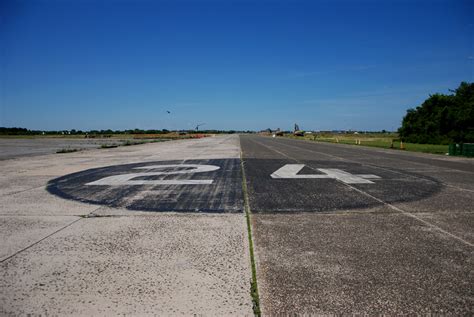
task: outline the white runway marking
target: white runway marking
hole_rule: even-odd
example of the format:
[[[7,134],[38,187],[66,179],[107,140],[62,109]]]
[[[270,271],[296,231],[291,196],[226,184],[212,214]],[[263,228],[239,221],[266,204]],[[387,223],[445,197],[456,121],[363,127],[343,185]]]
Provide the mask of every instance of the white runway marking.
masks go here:
[[[324,169],[318,168],[317,170],[325,174],[297,174],[302,170],[305,165],[303,164],[287,164],[271,174],[271,177],[275,179],[280,179],[284,178],[289,179],[335,179],[347,184],[371,184],[375,183],[369,180],[372,179],[380,179],[380,177],[375,175],[369,174],[352,174],[339,169]]]
[[[184,164],[177,165],[153,165],[133,168],[136,169],[148,169],[146,170],[157,169],[190,168],[192,169],[165,171],[134,173],[110,176],[85,184],[89,186],[95,185],[104,186],[113,186],[136,185],[203,185],[212,184],[214,180],[193,180],[189,179],[185,180],[181,179],[173,180],[133,180],[134,178],[141,177],[165,175],[196,173],[208,172],[218,170],[220,166],[210,165]]]

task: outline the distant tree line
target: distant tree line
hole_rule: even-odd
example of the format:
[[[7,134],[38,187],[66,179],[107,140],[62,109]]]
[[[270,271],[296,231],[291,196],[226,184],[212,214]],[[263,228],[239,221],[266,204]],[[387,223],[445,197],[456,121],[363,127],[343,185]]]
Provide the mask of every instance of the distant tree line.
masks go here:
[[[23,128],[18,128],[14,127],[12,128],[0,127],[0,134],[5,135],[27,135],[36,134],[35,131],[31,131],[27,129]]]
[[[451,90],[452,94],[448,95],[442,94],[436,94],[432,95],[419,106],[415,109],[409,109],[403,119],[402,124],[398,132],[403,141],[414,143],[439,144],[470,142],[474,142],[474,83],[470,83],[462,82],[456,90]]]
[[[187,133],[191,134],[195,133],[206,134],[222,134],[245,133],[252,133],[253,131],[220,130],[187,130],[171,131],[166,129],[158,130],[154,129],[148,130],[137,129],[119,130],[113,130],[109,129],[105,130],[93,130],[85,131],[72,129],[70,130],[41,131],[42,130],[29,130],[25,128],[11,127],[13,128],[0,127],[0,135],[87,135],[102,135],[125,134],[166,134],[172,132]]]

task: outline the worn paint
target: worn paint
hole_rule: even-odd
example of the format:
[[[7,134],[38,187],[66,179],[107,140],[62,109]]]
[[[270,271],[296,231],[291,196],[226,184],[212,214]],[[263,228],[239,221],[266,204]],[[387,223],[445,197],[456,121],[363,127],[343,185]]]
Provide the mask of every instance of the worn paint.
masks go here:
[[[373,182],[368,179],[380,179],[380,177],[372,174],[353,174],[344,171],[340,169],[326,169],[317,168],[317,171],[324,173],[322,174],[297,174],[306,166],[303,164],[287,164],[282,167],[270,175],[272,178],[309,179],[335,179],[347,184],[373,184]]]
[[[173,169],[170,171],[165,171],[134,173],[108,176],[99,180],[84,184],[87,186],[115,186],[138,185],[205,185],[212,184],[213,180],[208,179],[204,180],[194,180],[190,179],[186,180],[179,179],[167,180],[159,179],[161,180],[148,180],[144,179],[140,180],[134,180],[135,178],[144,177],[164,175],[171,175],[188,174],[208,172],[219,170],[220,166],[210,165],[184,164],[175,164],[171,165],[156,165],[137,167],[133,169],[144,169],[148,170],[159,169]]]

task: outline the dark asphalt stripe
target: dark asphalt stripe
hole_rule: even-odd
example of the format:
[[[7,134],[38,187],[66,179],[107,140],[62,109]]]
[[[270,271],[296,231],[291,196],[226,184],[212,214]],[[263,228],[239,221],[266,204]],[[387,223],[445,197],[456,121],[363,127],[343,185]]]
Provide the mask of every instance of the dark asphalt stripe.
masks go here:
[[[431,228],[438,231],[443,234],[455,239],[464,244],[468,246],[473,247],[474,245],[468,241],[449,232],[425,220],[420,218],[413,214],[395,206],[394,206],[388,202],[381,199],[357,187],[357,185],[344,184],[344,185],[352,188],[368,198],[375,200],[385,205],[390,208],[403,214],[409,217],[413,218]]]
[[[357,160],[359,155],[350,159],[341,155],[348,152],[342,150],[338,157],[333,154],[329,154],[322,152],[321,145],[341,147],[342,145],[321,143],[315,143],[311,141],[280,139],[276,139],[275,141],[280,147],[284,141],[285,146],[323,155],[339,160],[343,160],[382,170],[386,170],[406,176],[408,168],[405,165],[403,168],[404,172],[400,172],[392,167],[388,166],[380,166],[381,162],[380,158],[376,156],[378,165],[371,163],[369,164],[366,159],[375,160],[374,156],[379,154],[379,151],[372,150],[372,155],[361,155],[366,158],[363,160]],[[466,172],[457,170],[453,170],[449,168],[441,168],[429,166],[428,170],[425,169],[421,170],[418,167],[414,168],[414,172],[420,172],[410,174],[411,177],[431,181],[434,179],[428,176],[419,174],[420,173],[440,173],[440,171],[446,171],[451,174],[451,178],[461,181],[461,184],[457,183],[456,185],[451,184],[443,181],[436,180],[437,183],[444,186],[456,189],[461,191],[474,192],[474,189],[470,189],[462,187],[462,184],[470,184],[470,180],[471,176]],[[382,159],[390,162],[384,162],[393,165],[401,165],[399,162],[391,157],[387,158]],[[468,168],[470,163],[466,162],[466,168]],[[424,163],[421,165],[426,165],[430,163]],[[306,148],[302,146],[307,145]]]
[[[310,149],[290,144],[278,142],[274,142],[280,146],[284,146],[301,151],[305,151],[314,154],[323,155],[328,157],[331,159],[358,164],[362,166],[368,167],[391,172],[396,173],[401,175],[405,178],[410,177],[417,179],[439,183],[440,182],[431,178],[427,177],[423,175],[408,174],[389,167],[383,167],[373,164],[365,162],[355,161],[357,160],[345,158],[341,156],[337,156],[333,154],[328,154],[314,149]],[[374,159],[373,155],[371,158]]]
[[[335,144],[303,140],[278,138],[273,141],[286,144],[297,144],[301,147],[316,148],[320,151],[323,150],[333,155],[335,151],[339,155],[354,156],[355,158],[363,156],[370,159],[375,155],[381,158],[399,163],[403,161],[410,163],[423,165],[431,167],[436,166],[447,170],[464,172],[474,174],[474,160],[466,159],[466,162],[456,162],[440,159],[428,157],[431,154],[425,154],[426,157],[417,156],[421,153],[402,152],[397,150],[390,150],[390,151],[377,148],[370,148],[362,146],[357,147],[355,146],[343,144]]]
[[[401,171],[383,170],[346,160],[342,158],[334,158],[323,153],[310,153],[306,150],[288,146],[269,138],[250,136],[242,136],[241,142],[247,174],[251,208],[255,212],[320,212],[372,207],[386,203],[417,200],[428,197],[439,191],[441,185],[435,180],[424,177],[414,177],[413,173],[405,173]],[[306,169],[301,170],[300,174],[321,174],[318,169],[338,169],[353,174],[373,174],[382,178],[374,184],[354,184],[350,186],[334,179],[272,179],[269,175],[287,164],[295,164],[295,162],[306,165]],[[366,192],[374,198],[369,199],[366,195],[362,195],[360,191]]]
[[[311,152],[312,154],[316,154],[327,156],[336,160],[343,160],[349,162],[351,162],[365,166],[401,174],[405,177],[409,175],[410,177],[422,179],[428,181],[433,181],[432,177],[420,174],[415,172],[432,173],[440,173],[440,168],[429,166],[429,169],[420,170],[420,168],[414,168],[414,172],[407,173],[407,167],[403,166],[404,173],[390,166],[379,166],[384,162],[381,160],[390,161],[384,163],[391,165],[401,165],[399,162],[391,157],[382,159],[378,157],[379,151],[372,150],[372,155],[361,155],[366,158],[363,160],[358,159],[360,156],[349,158],[342,156],[347,151],[341,151],[341,154],[335,155],[322,152],[321,145],[340,147],[340,145],[316,143],[310,141],[281,139],[276,139],[264,138],[270,142],[272,141],[279,146],[285,145],[284,146],[303,151]],[[442,168],[441,171],[450,171],[451,178],[466,184],[470,184],[470,180],[471,176],[466,172],[457,170],[453,170],[449,168]],[[444,186],[456,189],[461,191],[474,192],[474,190],[462,187],[459,183],[455,185],[442,181],[436,180],[437,183]],[[367,159],[375,160],[378,165],[367,162]],[[466,162],[466,168],[468,168],[470,163]],[[424,166],[430,163],[423,163]],[[357,150],[361,148],[356,148]],[[452,174],[453,172],[457,174]]]

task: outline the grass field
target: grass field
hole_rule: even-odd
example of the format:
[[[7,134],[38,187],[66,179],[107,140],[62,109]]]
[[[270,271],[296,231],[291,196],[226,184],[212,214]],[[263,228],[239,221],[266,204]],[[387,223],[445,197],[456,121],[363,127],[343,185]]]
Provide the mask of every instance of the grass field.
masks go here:
[[[397,134],[393,133],[382,134],[380,133],[369,133],[367,134],[314,134],[306,135],[303,137],[296,137],[292,135],[286,135],[286,137],[298,139],[302,139],[320,142],[325,142],[347,144],[358,146],[367,146],[391,149],[393,144],[393,150],[400,150],[400,142]],[[445,155],[448,151],[448,145],[417,144],[403,142],[404,150],[408,151],[428,153]]]

